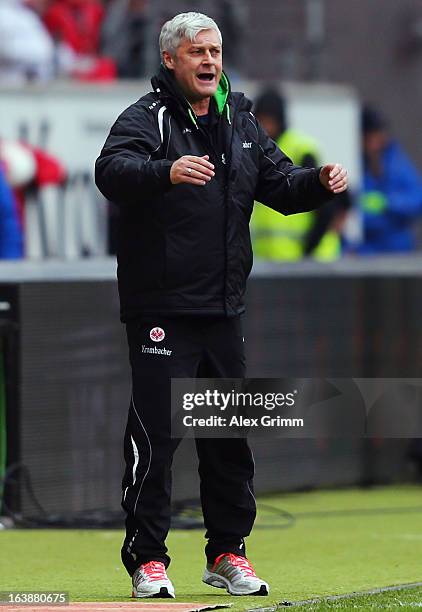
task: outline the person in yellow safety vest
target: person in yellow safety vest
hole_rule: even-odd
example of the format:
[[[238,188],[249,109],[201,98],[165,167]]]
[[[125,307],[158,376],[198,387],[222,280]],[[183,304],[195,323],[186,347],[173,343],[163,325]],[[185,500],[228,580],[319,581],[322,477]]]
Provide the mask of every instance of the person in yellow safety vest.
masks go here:
[[[332,228],[339,215],[343,215],[342,209],[348,208],[348,205],[338,207],[339,203],[337,197],[318,210],[287,216],[280,215],[269,208],[259,203],[255,203],[251,224],[254,253],[258,258],[277,261],[296,261],[308,256],[323,261],[337,260],[341,253],[341,244],[338,231]],[[257,99],[254,111],[257,118],[272,139],[276,141],[281,150],[297,165],[305,167],[319,167],[317,143],[311,138],[287,127],[285,116],[285,103],[280,94],[274,89],[268,89]]]

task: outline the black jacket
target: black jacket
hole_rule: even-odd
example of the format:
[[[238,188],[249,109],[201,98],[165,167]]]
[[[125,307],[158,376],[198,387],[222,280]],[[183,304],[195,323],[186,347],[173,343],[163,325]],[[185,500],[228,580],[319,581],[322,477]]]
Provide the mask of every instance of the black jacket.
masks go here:
[[[317,170],[295,167],[266,134],[251,112],[252,103],[240,93],[231,93],[227,78],[223,73],[218,93],[210,103],[209,127],[203,129],[170,72],[163,67],[152,81],[154,90],[124,111],[114,124],[96,163],[96,184],[105,197],[119,205],[121,213],[118,253],[118,276],[122,320],[127,321],[142,314],[193,315],[201,314],[234,316],[244,311],[244,296],[246,281],[252,266],[252,254],[249,225],[255,199],[284,214],[307,211],[319,207],[331,196],[320,183]],[[185,184],[171,185],[170,169],[174,161],[186,154],[199,156],[208,155],[215,166],[216,176],[204,187]]]

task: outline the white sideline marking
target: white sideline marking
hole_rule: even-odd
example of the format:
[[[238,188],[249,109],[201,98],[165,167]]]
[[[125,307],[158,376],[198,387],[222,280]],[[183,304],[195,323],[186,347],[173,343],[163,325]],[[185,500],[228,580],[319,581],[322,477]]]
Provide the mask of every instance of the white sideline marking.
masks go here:
[[[383,587],[366,591],[361,591],[344,594],[298,601],[286,601],[280,602],[278,609],[288,606],[297,606],[309,604],[322,604],[326,602],[330,602],[349,599],[355,597],[379,594],[387,592],[413,589],[415,588],[422,587],[422,582],[416,582],[414,583],[410,583],[399,585]],[[257,612],[257,609],[252,609],[247,612]],[[418,604],[418,607],[422,607],[422,604]],[[407,603],[405,604],[398,604],[401,605],[410,605]]]

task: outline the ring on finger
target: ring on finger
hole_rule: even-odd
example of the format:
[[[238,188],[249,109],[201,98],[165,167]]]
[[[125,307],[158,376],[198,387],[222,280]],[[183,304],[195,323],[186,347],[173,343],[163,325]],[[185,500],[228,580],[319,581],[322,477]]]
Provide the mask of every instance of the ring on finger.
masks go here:
[[[188,174],[191,174],[192,172],[192,168],[188,167],[187,170]]]

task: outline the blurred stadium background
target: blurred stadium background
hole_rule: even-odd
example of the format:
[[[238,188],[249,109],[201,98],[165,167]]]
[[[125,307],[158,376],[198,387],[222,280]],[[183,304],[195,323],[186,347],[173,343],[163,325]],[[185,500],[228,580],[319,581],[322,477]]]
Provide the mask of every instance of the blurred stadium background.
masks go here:
[[[58,70],[35,73],[16,66],[19,79],[2,72],[2,66],[11,61],[4,44],[0,44],[0,144],[7,179],[21,205],[24,247],[21,260],[0,262],[0,512],[18,526],[121,526],[120,485],[123,468],[122,441],[130,391],[129,371],[124,331],[119,322],[114,254],[115,207],[103,199],[93,184],[93,165],[111,125],[119,112],[149,90],[149,78],[158,67],[157,37],[163,21],[179,12],[196,9],[217,19],[225,37],[225,66],[235,88],[254,98],[270,83],[282,89],[286,98],[289,123],[318,141],[322,161],[341,161],[350,171],[353,205],[344,228],[345,247],[341,258],[324,264],[309,260],[286,264],[257,260],[250,279],[245,320],[249,377],[320,377],[419,378],[422,362],[421,232],[422,202],[415,223],[418,248],[411,253],[368,257],[357,256],[353,248],[363,232],[359,203],[362,182],[360,107],[366,100],[382,110],[397,138],[422,173],[422,151],[419,134],[422,117],[422,3],[414,0],[354,0],[348,3],[331,0],[238,0],[124,2],[109,0],[97,25],[102,43],[88,53],[74,50]],[[253,441],[257,470],[256,488],[259,494],[328,488],[419,483],[422,473],[422,447],[410,434],[392,439],[327,438]],[[175,458],[174,499],[180,506],[199,497],[192,441],[185,441]],[[21,2],[41,20],[49,2]],[[129,51],[119,48],[124,27],[131,27],[133,47]],[[44,177],[34,150],[40,149],[48,159]],[[94,64],[105,56],[112,58],[110,65]],[[128,14],[135,15],[130,26],[123,25]]]

